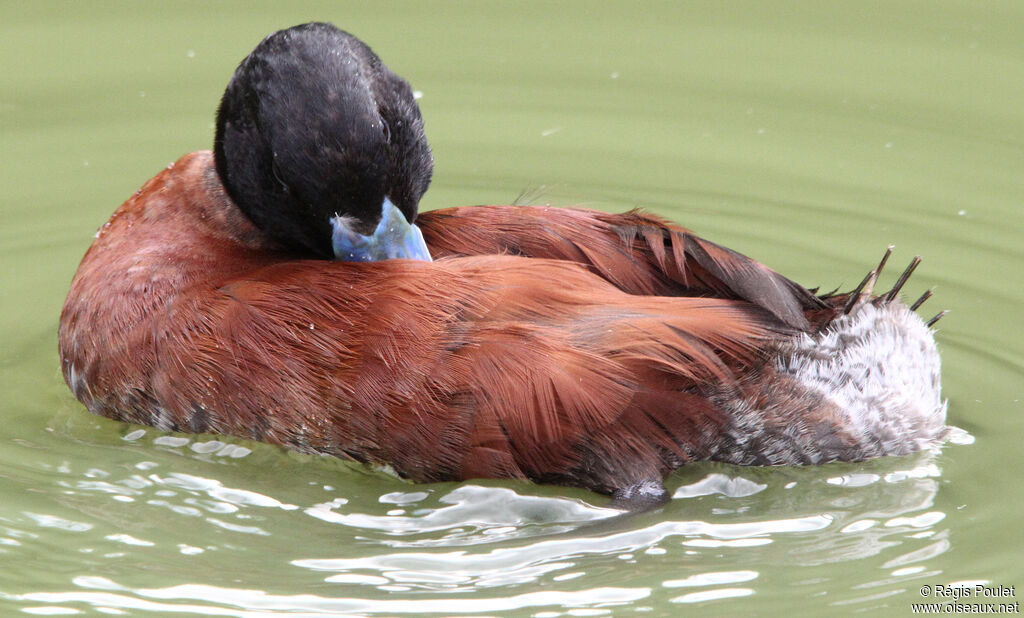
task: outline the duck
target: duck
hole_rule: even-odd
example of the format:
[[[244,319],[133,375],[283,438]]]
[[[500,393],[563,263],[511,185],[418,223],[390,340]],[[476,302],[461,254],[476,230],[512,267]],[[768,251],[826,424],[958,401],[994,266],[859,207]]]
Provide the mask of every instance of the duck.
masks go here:
[[[413,90],[361,40],[329,23],[313,22],[266,36],[235,70],[217,109],[213,150],[188,153],[149,180],[102,225],[76,271],[60,317],[58,337],[61,371],[73,395],[93,414],[172,432],[223,434],[388,468],[413,483],[506,479],[584,488],[631,508],[668,501],[663,478],[678,468],[701,460],[753,466],[808,465],[912,453],[938,445],[947,431],[933,324],[915,313],[932,291],[908,306],[900,292],[920,260],[916,257],[891,289],[875,294],[874,286],[892,248],[855,290],[819,294],[742,255],[653,214],[539,206],[471,206],[417,212],[433,173],[433,157]]]

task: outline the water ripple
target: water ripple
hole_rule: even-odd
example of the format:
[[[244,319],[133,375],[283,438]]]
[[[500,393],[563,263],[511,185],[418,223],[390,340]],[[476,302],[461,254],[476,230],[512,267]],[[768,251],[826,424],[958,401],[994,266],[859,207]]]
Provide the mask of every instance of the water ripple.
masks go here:
[[[541,607],[556,607],[565,609],[611,607],[644,599],[652,593],[649,588],[602,587],[573,591],[551,590],[499,597],[393,599],[330,598],[312,594],[276,595],[257,590],[229,588],[195,584],[132,590],[104,577],[76,577],[74,583],[85,590],[62,592],[36,592],[18,595],[3,595],[12,600],[55,604],[82,603],[98,608],[174,612],[213,616],[236,616],[242,618],[263,618],[284,610],[290,616],[319,616],[354,612],[396,614],[436,613],[471,613],[492,612]]]

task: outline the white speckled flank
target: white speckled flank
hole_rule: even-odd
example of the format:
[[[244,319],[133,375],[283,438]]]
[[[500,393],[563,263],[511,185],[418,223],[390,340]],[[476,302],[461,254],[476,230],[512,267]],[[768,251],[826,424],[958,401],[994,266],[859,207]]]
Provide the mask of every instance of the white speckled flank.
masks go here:
[[[798,335],[780,344],[777,357],[749,382],[740,398],[733,392],[721,392],[715,400],[732,414],[728,437],[712,458],[742,465],[818,464],[833,461],[856,461],[878,456],[907,454],[936,445],[946,435],[946,405],[940,393],[940,358],[930,329],[915,313],[899,301],[885,302],[878,300],[858,303],[848,315],[840,315],[818,333]]]
[[[791,341],[792,351],[777,360],[778,373],[791,376],[808,390],[817,392],[833,402],[853,433],[880,439],[886,454],[896,454],[920,450],[934,444],[945,431],[946,404],[940,396],[940,359],[931,331],[919,317],[899,301],[876,305],[870,302],[857,305],[850,314],[838,317],[824,331],[813,336],[804,334]]]

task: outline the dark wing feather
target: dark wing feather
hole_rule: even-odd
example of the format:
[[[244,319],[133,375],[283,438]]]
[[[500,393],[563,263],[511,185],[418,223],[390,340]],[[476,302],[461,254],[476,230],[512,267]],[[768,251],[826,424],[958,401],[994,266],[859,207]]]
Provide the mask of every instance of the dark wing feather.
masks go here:
[[[826,305],[808,290],[755,261],[697,236],[658,217],[637,211],[614,215],[585,209],[514,206],[489,206],[446,209],[421,213],[418,222],[435,257],[498,254],[502,253],[570,261],[583,264],[624,291],[638,295],[707,296],[746,300],[764,309],[791,327],[806,330],[809,326],[803,311],[827,309]]]

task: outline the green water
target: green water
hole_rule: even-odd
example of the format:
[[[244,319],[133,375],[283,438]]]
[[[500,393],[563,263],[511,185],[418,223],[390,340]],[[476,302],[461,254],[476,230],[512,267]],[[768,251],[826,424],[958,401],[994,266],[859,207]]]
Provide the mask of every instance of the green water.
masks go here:
[[[0,278],[0,415],[0,614],[291,616],[436,614],[443,615],[752,615],[909,614],[922,586],[969,581],[1024,586],[1021,460],[1024,337],[1021,333],[1024,174],[1024,4],[940,0],[924,2],[698,2],[626,6],[614,3],[192,4],[0,3]],[[417,89],[438,166],[423,208],[508,201],[542,187],[538,200],[616,210],[642,206],[765,262],[800,282],[829,288],[855,285],[892,242],[897,263],[924,256],[909,293],[937,287],[927,313],[951,308],[938,333],[950,422],[966,431],[939,453],[805,469],[743,469],[717,465],[694,465],[668,479],[676,499],[662,511],[608,522],[603,498],[581,491],[496,482],[415,486],[343,462],[299,456],[251,442],[169,434],[92,417],[70,396],[58,372],[55,329],[67,286],[98,225],[143,182],[180,155],[211,144],[213,110],[237,62],[268,32],[310,19],[330,20],[362,37]]]

